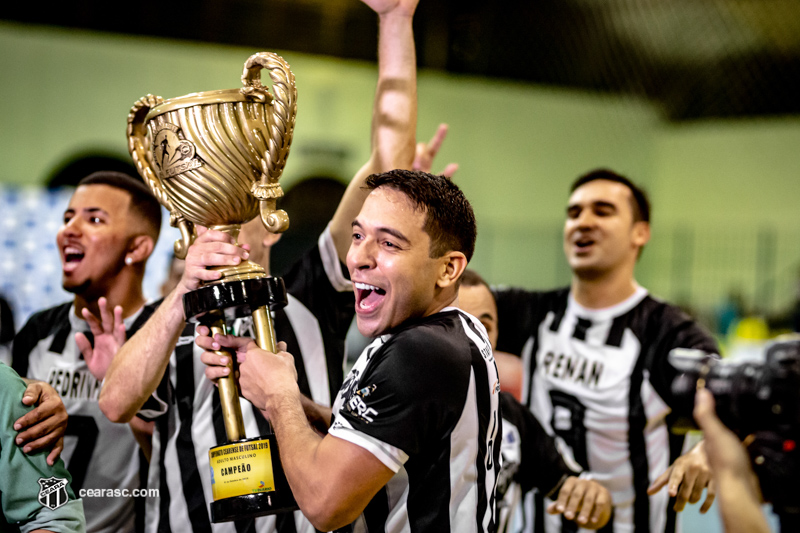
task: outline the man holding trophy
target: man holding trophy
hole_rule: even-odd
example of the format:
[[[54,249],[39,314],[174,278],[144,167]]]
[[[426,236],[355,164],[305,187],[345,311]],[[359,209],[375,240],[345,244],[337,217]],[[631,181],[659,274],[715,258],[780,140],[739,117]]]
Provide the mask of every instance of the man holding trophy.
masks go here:
[[[277,179],[287,156],[293,127],[293,81],[289,75],[281,86],[275,81],[275,97],[262,90],[249,72],[258,67],[248,63],[250,88],[240,100],[259,98],[274,107],[275,114],[292,118],[271,129],[264,139],[194,139],[196,146],[186,140],[199,117],[163,119],[172,112],[188,116],[193,112],[180,98],[165,102],[146,100],[148,118],[154,125],[148,145],[152,155],[133,151],[140,164],[151,163],[163,185],[156,191],[162,203],[169,203],[184,236],[182,247],[190,244],[192,229],[180,217],[197,222],[201,206],[221,207],[222,201],[192,203],[199,197],[220,193],[222,186],[242,189],[239,184],[224,183],[206,186],[197,196],[181,196],[178,188],[186,176],[202,175],[219,145],[224,145],[219,151],[238,159],[228,164],[234,168],[253,154],[236,155],[237,145],[261,143],[277,156],[261,164],[262,181],[244,185],[261,203],[248,219],[237,209],[243,220],[212,220],[213,229],[198,228],[195,242],[188,248],[185,272],[177,288],[168,295],[139,333],[120,346],[109,371],[100,397],[101,410],[114,422],[130,420],[150,397],[161,400],[163,409],[156,418],[149,487],[160,488],[160,499],[148,501],[146,530],[199,531],[312,531],[311,525],[299,513],[213,524],[208,508],[221,476],[210,477],[208,449],[232,440],[230,422],[236,427],[236,417],[223,412],[232,404],[204,376],[199,349],[193,350],[194,324],[186,324],[183,296],[187,294],[206,294],[228,286],[219,279],[232,279],[231,286],[248,288],[269,273],[269,249],[278,237],[265,229],[263,222],[273,231],[285,226],[284,213],[274,210],[276,197],[280,195]],[[416,68],[411,21],[418,0],[364,0],[380,17],[379,76],[373,114],[371,158],[351,182],[318,247],[308,252],[285,277],[289,303],[285,310],[275,309],[276,338],[289,342],[295,352],[297,379],[309,412],[315,411],[311,400],[329,406],[343,379],[344,339],[354,312],[354,296],[341,266],[350,243],[352,221],[367,196],[362,184],[368,175],[394,168],[409,168],[414,157],[416,120]],[[236,400],[234,407],[241,405],[240,437],[270,434],[266,420],[251,404]],[[219,114],[222,131],[234,131],[233,125],[260,118],[237,101]],[[224,224],[242,224],[238,247],[236,234]],[[141,117],[132,112],[132,129],[142,124]],[[262,329],[254,312],[252,328]],[[262,313],[261,318],[270,322],[271,313]],[[240,202],[228,195],[226,203]],[[246,329],[248,320],[236,321]],[[262,218],[246,222],[260,212]],[[103,322],[114,323],[109,315]]]

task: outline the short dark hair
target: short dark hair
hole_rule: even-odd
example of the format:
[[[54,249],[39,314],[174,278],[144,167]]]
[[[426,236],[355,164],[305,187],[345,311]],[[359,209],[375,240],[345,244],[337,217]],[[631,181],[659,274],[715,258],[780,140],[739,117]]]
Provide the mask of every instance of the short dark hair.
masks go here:
[[[85,177],[79,182],[77,186],[92,185],[107,185],[127,192],[131,196],[130,207],[141,216],[145,224],[149,227],[151,236],[157,241],[160,232],[162,212],[159,202],[142,180],[133,177],[125,173],[113,171],[97,171]]]
[[[630,190],[632,197],[631,205],[634,221],[639,221],[650,222],[650,215],[651,207],[646,192],[626,177],[608,169],[596,169],[577,178],[570,188],[571,193],[586,183],[597,180],[605,180],[619,183],[625,186]]]
[[[484,286],[491,291],[491,287],[489,285],[480,274],[473,270],[468,268],[463,273],[460,279],[461,283],[461,286],[469,287],[478,286]]]
[[[396,169],[383,173],[369,176],[364,187],[370,191],[382,186],[389,187],[405,194],[418,209],[425,211],[426,219],[423,228],[431,240],[429,253],[431,258],[437,258],[452,250],[462,252],[469,261],[473,255],[477,232],[473,209],[461,190],[448,177],[417,171]]]

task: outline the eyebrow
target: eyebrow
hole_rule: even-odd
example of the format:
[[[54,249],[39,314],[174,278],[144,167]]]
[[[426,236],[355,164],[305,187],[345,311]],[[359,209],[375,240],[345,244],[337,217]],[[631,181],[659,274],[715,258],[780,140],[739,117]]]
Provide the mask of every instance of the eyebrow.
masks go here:
[[[98,213],[108,215],[109,213],[105,210],[99,207],[92,207],[88,208],[83,208],[81,211],[85,213],[92,214]],[[64,214],[72,213],[76,213],[76,208],[68,207],[64,212]]]
[[[410,242],[408,238],[400,232],[392,228],[388,227],[378,227],[377,230],[378,233],[387,233],[404,242],[410,245]],[[357,227],[363,229],[363,228],[356,218],[351,225],[353,229]]]
[[[617,205],[611,202],[601,200],[597,201],[594,201],[589,204],[589,206],[594,207],[609,207],[616,210],[617,209]],[[566,209],[568,212],[574,209],[581,209],[585,207],[580,204],[574,203],[576,204],[569,204]]]

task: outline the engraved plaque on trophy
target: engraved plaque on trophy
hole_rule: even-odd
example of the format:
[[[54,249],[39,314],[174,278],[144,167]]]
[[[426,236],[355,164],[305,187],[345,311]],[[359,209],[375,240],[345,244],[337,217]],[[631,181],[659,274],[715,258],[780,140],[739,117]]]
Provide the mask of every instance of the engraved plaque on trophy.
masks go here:
[[[195,93],[167,100],[151,95],[141,98],[130,111],[127,130],[129,150],[139,172],[159,200],[170,212],[170,223],[181,231],[181,238],[175,244],[175,255],[183,259],[194,237],[194,224],[226,232],[237,240],[241,225],[259,216],[268,230],[275,233],[284,231],[289,225],[287,213],[276,209],[276,200],[283,195],[279,182],[292,142],[296,111],[296,88],[290,67],[279,55],[263,52],[247,58],[242,76],[243,88]],[[218,381],[220,398],[228,442],[209,451],[214,501],[211,505],[212,522],[218,522],[290,511],[298,508],[281,467],[275,434],[247,439],[245,434],[234,370],[234,357],[229,357],[230,375]],[[248,260],[234,267],[216,267],[224,276],[184,295],[184,309],[187,317],[209,327],[213,333],[227,334],[227,323],[234,317],[252,315],[257,345],[264,349],[276,352],[271,311],[286,305],[286,294],[282,279],[267,276],[262,266]],[[272,93],[261,82],[262,69],[270,74]]]

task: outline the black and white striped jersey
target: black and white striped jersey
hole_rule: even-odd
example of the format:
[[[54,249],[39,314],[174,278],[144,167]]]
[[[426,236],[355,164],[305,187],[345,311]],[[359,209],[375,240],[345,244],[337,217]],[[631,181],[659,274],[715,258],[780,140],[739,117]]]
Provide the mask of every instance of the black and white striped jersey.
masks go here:
[[[218,390],[204,375],[205,366],[200,360],[201,350],[194,343],[194,325],[188,324],[178,342],[168,365],[169,387],[160,387],[154,396],[164,401],[167,409],[155,418],[156,423],[148,488],[159,488],[160,498],[148,498],[146,532],[195,532],[212,531],[217,533],[313,531],[313,526],[298,512],[229,523],[211,524],[209,504],[213,502],[208,454],[209,448],[226,443],[226,438]],[[328,229],[319,238],[318,246],[307,252],[284,277],[289,299],[289,306],[273,314],[277,340],[285,342],[294,357],[301,391],[318,403],[329,406],[343,381],[345,354],[345,337],[354,314],[354,298],[351,285],[338,258]],[[247,437],[254,437],[268,433],[268,428],[262,415],[246,400],[240,399]],[[236,334],[246,334],[250,324],[248,319],[235,324]]]
[[[499,441],[502,426],[499,417],[499,383],[496,366],[484,328],[477,319],[455,308],[447,308],[437,314],[406,322],[389,334],[379,337],[366,347],[349,374],[335,401],[330,434],[366,448],[396,474],[378,493],[355,523],[355,531],[489,532],[496,529],[495,490],[499,468]]]
[[[567,477],[580,475],[580,471],[569,468],[558,451],[553,437],[548,434],[528,408],[520,403],[508,392],[500,391],[500,402],[503,432],[501,448],[502,465],[498,485],[498,499],[499,533],[511,533],[525,530],[527,517],[521,511],[520,505],[523,497],[534,488],[548,497],[557,498],[559,490]]]
[[[668,362],[668,352],[675,347],[697,348],[712,353],[717,353],[715,342],[697,323],[676,307],[657,300],[640,287],[630,298],[612,308],[590,309],[582,307],[572,298],[568,289],[550,292],[533,292],[514,290],[496,292],[499,316],[498,349],[522,355],[524,364],[523,400],[549,433],[555,436],[568,464],[576,463],[610,490],[614,503],[614,515],[608,528],[614,532],[674,531],[675,514],[668,502],[666,489],[648,498],[646,489],[681,453],[683,438],[670,433],[669,426],[680,414],[691,417],[691,413],[679,413],[671,392],[671,383],[677,372]],[[547,532],[562,531],[561,517],[537,514],[545,520]]]
[[[144,480],[140,480],[140,468],[146,476],[146,464],[128,424],[111,423],[100,410],[98,400],[101,385],[90,372],[75,341],[75,332],[84,332],[91,341],[92,335],[86,322],[77,316],[72,302],[33,314],[14,339],[12,347],[12,367],[22,376],[47,382],[57,390],[69,415],[62,456],[73,478],[72,486],[76,493],[83,489],[135,490],[144,486]],[[139,497],[83,497],[88,532],[115,533],[121,531],[133,531],[141,526],[144,500]],[[149,304],[124,321],[129,336],[136,332],[155,309]],[[137,511],[139,515],[138,525],[136,519]]]

